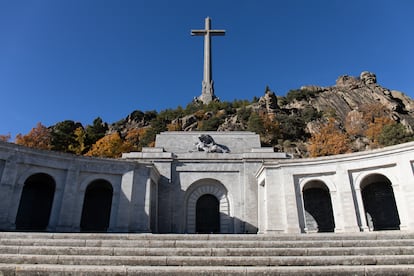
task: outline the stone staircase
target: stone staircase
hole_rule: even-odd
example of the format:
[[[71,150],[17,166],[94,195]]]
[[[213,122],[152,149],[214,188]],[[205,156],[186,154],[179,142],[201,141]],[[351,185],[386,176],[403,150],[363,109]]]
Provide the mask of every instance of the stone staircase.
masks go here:
[[[414,275],[414,233],[399,231],[386,232],[357,233],[349,234],[312,234],[244,235],[132,234],[43,233],[0,232],[0,275]]]

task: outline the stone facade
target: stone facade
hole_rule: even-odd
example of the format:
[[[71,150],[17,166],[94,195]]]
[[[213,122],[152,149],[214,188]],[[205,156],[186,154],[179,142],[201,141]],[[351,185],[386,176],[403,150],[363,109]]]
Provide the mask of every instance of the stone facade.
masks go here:
[[[414,230],[414,219],[408,214],[413,210],[414,188],[413,166],[414,158],[414,143],[407,143],[378,150],[322,158],[295,160],[286,160],[282,162],[266,161],[256,175],[259,183],[258,197],[259,201],[259,231],[264,233],[277,232],[309,232],[309,224],[314,224],[317,219],[307,220],[308,213],[305,207],[304,194],[308,188],[325,190],[329,195],[334,221],[334,232],[351,232],[393,229]],[[374,202],[370,202],[368,197],[364,198],[364,190],[371,186],[372,194],[380,194]],[[366,210],[373,203],[380,214],[375,217]],[[399,222],[386,228],[382,220],[389,221],[396,220]],[[374,188],[387,185],[389,189],[384,195],[384,190]],[[396,212],[389,214],[388,210],[393,208],[396,204]],[[389,201],[395,198],[395,202]]]
[[[160,176],[152,163],[132,162],[125,160],[120,160],[89,158],[47,151],[36,150],[12,144],[1,142],[0,150],[0,230],[33,230],[67,232],[81,232],[82,213],[87,213],[84,208],[87,192],[90,191],[91,202],[94,203],[93,196],[102,194],[99,189],[89,189],[93,183],[108,184],[111,197],[107,215],[109,219],[101,229],[93,229],[97,231],[122,232],[144,232],[157,231],[156,207],[151,209],[151,205],[157,206],[157,186]],[[46,224],[38,223],[33,219],[40,212],[46,212]],[[35,191],[40,191],[44,193],[51,193],[51,198],[43,197]],[[51,208],[44,207],[44,202],[50,200]],[[91,210],[91,216],[101,213],[99,209],[97,211]],[[42,189],[46,182],[50,184],[48,189]],[[16,221],[20,221],[20,225],[16,225]]]
[[[189,233],[205,232],[222,233],[259,233],[354,232],[391,229],[414,230],[414,220],[409,216],[410,210],[414,210],[414,143],[408,143],[374,151],[310,159],[291,159],[287,154],[274,152],[272,148],[261,148],[258,135],[250,132],[167,132],[157,135],[155,148],[144,148],[142,152],[125,153],[121,159],[109,159],[89,158],[47,151],[35,150],[8,143],[0,143],[0,230],[24,230],[74,232],[85,231],[118,232]],[[212,152],[211,146],[217,146],[227,151]],[[200,148],[201,135],[209,137]]]

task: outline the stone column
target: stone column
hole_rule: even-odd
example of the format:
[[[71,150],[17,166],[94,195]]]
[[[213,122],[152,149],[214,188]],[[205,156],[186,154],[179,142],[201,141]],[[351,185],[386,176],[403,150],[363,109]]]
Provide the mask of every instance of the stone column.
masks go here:
[[[74,199],[80,196],[77,192],[79,172],[79,166],[71,166],[67,171],[64,186],[62,187],[63,195],[60,200],[60,204],[58,221],[56,226],[56,230],[64,232],[73,231],[75,225],[79,225],[79,222],[75,222],[74,219],[77,216],[74,216],[75,204],[78,202]],[[57,215],[55,214],[50,216],[54,220]],[[49,225],[56,225],[53,223],[49,223]]]
[[[13,230],[15,227],[15,213],[13,217],[11,216],[10,211],[17,210],[17,207],[10,209],[11,205],[18,206],[20,201],[14,202],[12,201],[13,197],[14,189],[17,184],[16,181],[17,181],[18,167],[15,156],[10,156],[5,163],[2,175],[0,181],[0,210],[4,210],[4,212],[0,212],[0,225],[2,229]]]
[[[364,209],[362,196],[360,187],[355,187],[355,193],[357,204],[357,213],[359,216],[361,225],[360,226],[360,230],[365,232],[370,230],[366,219],[365,211]]]
[[[266,183],[267,187],[266,191],[267,203],[267,207],[265,211],[268,215],[267,229],[266,233],[282,233],[286,232],[286,213],[287,215],[285,196],[285,189],[283,184],[286,183],[286,185],[293,184],[289,181],[285,182],[287,178],[281,179],[280,172],[276,172],[275,170],[271,170],[266,172]]]
[[[132,196],[133,187],[134,183],[134,179],[135,171],[132,170],[127,172],[122,175],[121,184],[121,190],[119,194],[119,203],[117,211],[117,220],[115,224],[114,231],[121,232],[127,232],[131,230],[130,227],[133,227],[133,224],[136,223],[131,212],[133,207]]]

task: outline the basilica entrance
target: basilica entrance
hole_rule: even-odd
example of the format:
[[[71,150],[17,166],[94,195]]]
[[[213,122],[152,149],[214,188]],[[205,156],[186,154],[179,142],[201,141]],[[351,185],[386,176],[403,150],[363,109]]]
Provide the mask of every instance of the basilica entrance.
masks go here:
[[[196,205],[196,233],[220,233],[220,222],[219,203],[218,199],[213,195],[209,194],[205,194],[198,199]]]
[[[21,196],[17,214],[15,223],[16,225],[16,230],[45,231],[48,225],[55,191],[55,182],[51,176],[44,173],[38,173],[29,177],[25,182]]]
[[[106,232],[109,226],[111,209],[112,202],[113,190],[112,185],[108,182],[104,180],[96,180],[90,184],[86,190],[85,194],[81,221],[80,225],[81,231],[92,232]]]
[[[396,230],[400,229],[400,221],[393,190],[391,183],[385,176],[377,174],[366,177],[363,182],[361,192],[368,225],[373,230]]]

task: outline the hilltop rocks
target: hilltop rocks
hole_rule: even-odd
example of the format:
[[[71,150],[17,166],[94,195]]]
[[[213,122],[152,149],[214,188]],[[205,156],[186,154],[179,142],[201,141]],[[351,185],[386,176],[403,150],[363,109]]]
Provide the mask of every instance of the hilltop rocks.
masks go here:
[[[360,75],[360,80],[367,85],[373,84],[377,83],[376,76],[375,74],[367,71],[363,71]]]
[[[323,92],[328,90],[326,89],[328,88],[314,85],[305,85],[307,86],[303,86],[299,89],[302,91],[308,91],[316,94],[317,93]]]
[[[260,98],[258,102],[261,108],[265,109],[268,114],[274,114],[279,107],[278,104],[276,94],[267,87],[265,93],[265,95],[261,97]]]
[[[398,101],[402,102],[401,103],[404,107],[407,112],[414,112],[414,101],[403,93],[399,91],[393,90],[391,90],[391,93],[392,97]]]
[[[336,83],[336,87],[352,89],[355,89],[374,84],[378,83],[377,82],[376,75],[373,73],[366,71],[361,72],[361,73],[359,78],[347,75],[340,76],[337,80]]]
[[[384,88],[377,83],[377,78],[375,74],[367,71],[363,71],[358,78],[356,77],[345,75],[339,77],[336,82],[336,85],[331,87],[327,87],[323,93],[318,94],[318,96],[311,100],[311,105],[320,111],[325,111],[329,109],[333,110],[341,120],[345,120],[346,115],[353,110],[357,110],[360,106],[372,104],[380,102],[388,110],[390,110],[390,117],[394,120],[398,122],[405,119],[408,110],[412,111],[411,99],[408,98],[403,100],[393,96],[393,93],[388,89]],[[413,114],[408,117],[413,117]]]
[[[238,115],[233,115],[235,116],[227,117],[225,120],[223,124],[221,124],[217,130],[218,131],[241,131],[246,130],[246,126],[245,123],[243,123],[242,119],[241,121]]]
[[[360,79],[351,76],[345,75],[341,76],[336,80],[336,87],[340,88],[351,89],[355,89],[361,87],[361,83]]]
[[[196,128],[198,123],[198,121],[195,115],[187,115],[189,116],[184,116],[181,120],[182,129],[185,131],[190,131]]]

